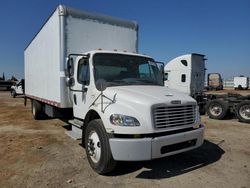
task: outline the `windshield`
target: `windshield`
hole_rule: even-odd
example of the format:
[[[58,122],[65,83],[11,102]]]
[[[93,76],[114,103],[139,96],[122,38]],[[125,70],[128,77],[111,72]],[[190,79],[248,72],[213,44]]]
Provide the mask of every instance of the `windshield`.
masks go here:
[[[107,83],[108,86],[135,85],[163,85],[163,81],[161,73],[157,65],[153,59],[142,57],[129,55],[115,54],[95,54],[93,60],[95,82],[99,79],[104,79]]]

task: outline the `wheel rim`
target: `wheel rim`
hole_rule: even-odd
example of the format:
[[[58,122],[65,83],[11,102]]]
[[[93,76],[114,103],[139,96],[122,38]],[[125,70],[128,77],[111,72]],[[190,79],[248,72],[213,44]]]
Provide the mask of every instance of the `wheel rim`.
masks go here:
[[[87,148],[88,153],[91,159],[94,163],[98,163],[100,159],[101,155],[101,147],[100,140],[98,134],[94,131],[92,131],[89,135],[88,139]]]
[[[244,105],[240,107],[239,112],[240,116],[245,119],[250,120],[250,105]]]
[[[218,104],[212,104],[209,109],[211,114],[214,116],[218,116],[222,113],[223,109],[222,111],[222,106]]]

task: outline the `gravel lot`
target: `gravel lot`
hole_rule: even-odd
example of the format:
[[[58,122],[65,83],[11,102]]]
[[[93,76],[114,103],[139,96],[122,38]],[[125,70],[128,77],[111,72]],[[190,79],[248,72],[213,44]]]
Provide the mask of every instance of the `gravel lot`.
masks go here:
[[[0,94],[0,187],[90,187],[187,187],[198,188],[202,187],[237,188],[245,188],[250,187],[250,124],[239,123],[236,119],[223,120],[219,121],[209,119],[206,115],[201,118],[206,127],[205,143],[199,149],[158,160],[146,162],[121,163],[115,172],[107,176],[102,176],[98,175],[92,171],[88,164],[84,149],[80,146],[80,141],[74,141],[65,134],[65,123],[57,119],[36,121],[32,119],[30,108],[30,103],[25,108],[22,98],[11,98],[8,92],[1,91]]]

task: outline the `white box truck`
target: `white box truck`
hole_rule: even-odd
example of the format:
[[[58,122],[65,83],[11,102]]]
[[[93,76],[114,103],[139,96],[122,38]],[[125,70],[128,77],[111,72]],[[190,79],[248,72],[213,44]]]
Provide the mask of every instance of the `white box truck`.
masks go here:
[[[68,118],[72,126],[73,135],[81,137],[90,166],[100,175],[111,171],[115,168],[117,161],[139,161],[155,159],[187,151],[201,146],[204,138],[204,127],[201,123],[196,101],[188,96],[167,88],[163,84],[162,74],[153,58],[138,54],[138,25],[134,22],[97,14],[80,11],[60,5],[44,25],[25,50],[25,74],[26,96],[31,99],[32,107],[32,113],[35,119],[39,119],[46,114],[53,117]]]
[[[237,76],[239,77],[234,77],[234,89],[237,90],[237,89],[239,90],[243,90],[243,89],[247,90],[249,86],[249,78],[244,76]]]

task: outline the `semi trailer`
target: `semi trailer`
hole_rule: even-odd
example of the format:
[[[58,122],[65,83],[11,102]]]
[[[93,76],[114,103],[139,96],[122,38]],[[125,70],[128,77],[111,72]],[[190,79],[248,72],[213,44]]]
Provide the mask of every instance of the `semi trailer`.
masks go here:
[[[240,75],[242,76],[234,77],[234,89],[237,90],[243,90],[243,89],[247,90],[249,87],[249,77],[244,77],[246,76]]]
[[[113,171],[118,161],[142,161],[155,159],[187,151],[201,146],[204,139],[204,127],[201,123],[197,103],[194,99],[184,94],[164,87],[161,71],[153,58],[138,53],[138,26],[136,22],[116,18],[104,15],[86,12],[60,5],[35,36],[25,50],[24,54],[25,60],[25,96],[31,100],[31,111],[35,119],[40,119],[46,116],[69,120],[72,127],[71,136],[82,139],[82,144],[85,148],[88,161],[93,170],[100,174],[104,174]]]
[[[164,68],[164,72],[165,76],[164,81],[166,87],[182,92],[194,98],[198,102],[200,113],[204,115],[206,112],[210,118],[215,119],[224,119],[227,115],[231,114],[235,114],[238,119],[243,122],[250,123],[250,95],[246,96],[241,96],[243,95],[229,93],[225,94],[206,94],[204,91],[205,69],[205,55],[193,53],[194,54],[189,54],[180,56],[176,58],[165,64]],[[208,74],[208,87],[216,89],[221,89],[221,83],[222,83],[220,74],[216,73]]]

